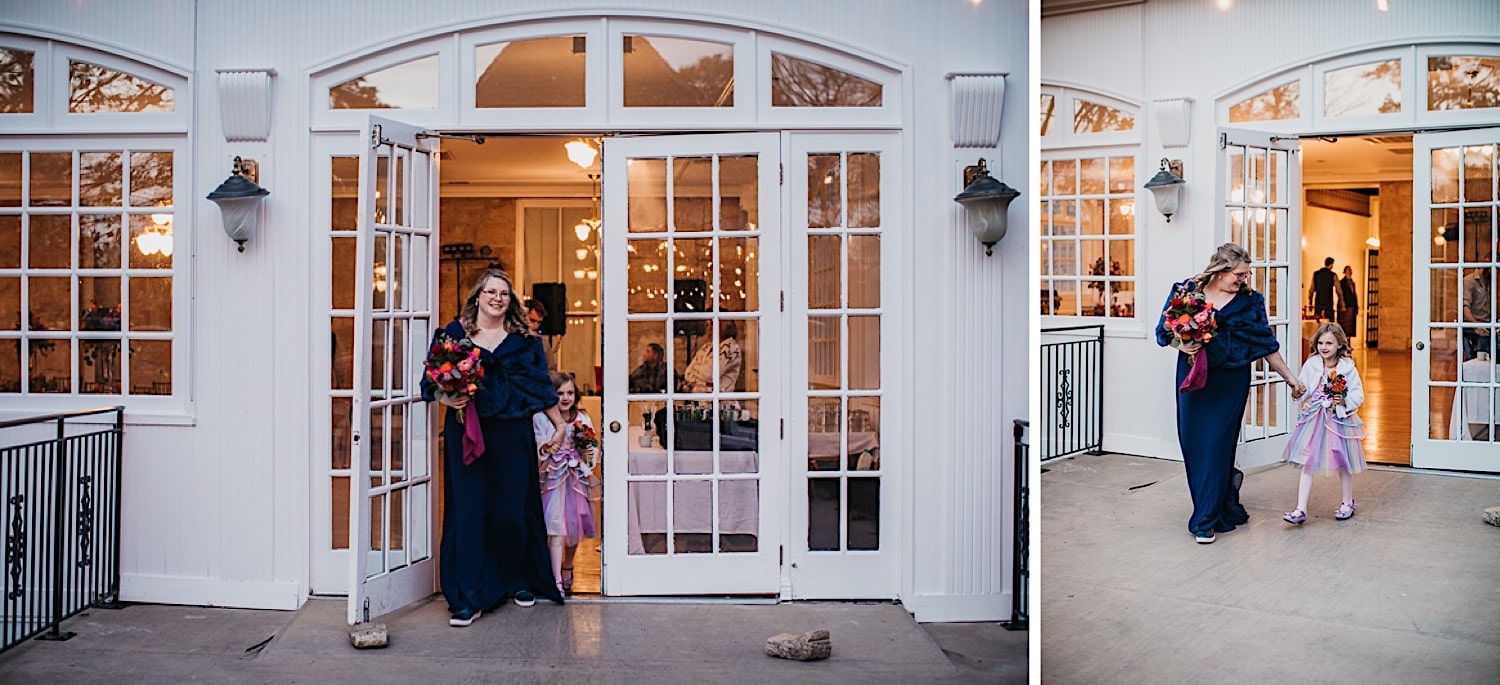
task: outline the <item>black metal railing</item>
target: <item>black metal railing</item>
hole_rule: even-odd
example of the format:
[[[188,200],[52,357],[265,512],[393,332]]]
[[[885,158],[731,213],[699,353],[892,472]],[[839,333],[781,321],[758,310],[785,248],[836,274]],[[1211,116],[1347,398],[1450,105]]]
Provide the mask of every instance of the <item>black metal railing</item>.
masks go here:
[[[1012,614],[1010,620],[1002,623],[1007,630],[1027,630],[1029,618],[1029,483],[1028,475],[1029,445],[1028,437],[1029,421],[1016,418],[1013,425],[1014,448],[1014,481],[1013,498],[1015,510],[1012,522],[1013,545],[1012,566]]]
[[[1039,455],[1042,461],[1084,452],[1099,454],[1102,446],[1103,366],[1104,327],[1100,324],[1042,329],[1043,341],[1040,347],[1041,398],[1039,407],[1042,424]]]
[[[3,509],[4,575],[0,579],[0,653],[39,634],[41,639],[66,640],[74,634],[60,631],[61,622],[87,608],[118,608],[120,577],[120,495],[123,435],[123,406],[0,421],[0,505]],[[112,425],[68,420],[114,413]]]

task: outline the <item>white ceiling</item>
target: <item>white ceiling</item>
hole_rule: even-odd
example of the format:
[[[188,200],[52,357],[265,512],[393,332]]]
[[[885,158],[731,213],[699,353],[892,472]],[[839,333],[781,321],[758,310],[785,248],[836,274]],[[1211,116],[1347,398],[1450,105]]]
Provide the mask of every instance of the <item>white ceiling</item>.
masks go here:
[[[589,170],[582,169],[568,159],[563,145],[576,136],[506,136],[502,137],[487,137],[482,145],[465,140],[447,139],[442,141],[441,177],[444,194],[459,191],[463,186],[497,188],[551,188],[568,195],[589,196],[593,190],[588,173],[599,173],[601,163],[597,158]]]
[[[1413,171],[1412,138],[1411,134],[1388,134],[1371,136],[1326,138],[1305,138],[1301,140],[1302,174],[1303,184],[1309,186],[1345,186],[1395,180],[1411,180]]]

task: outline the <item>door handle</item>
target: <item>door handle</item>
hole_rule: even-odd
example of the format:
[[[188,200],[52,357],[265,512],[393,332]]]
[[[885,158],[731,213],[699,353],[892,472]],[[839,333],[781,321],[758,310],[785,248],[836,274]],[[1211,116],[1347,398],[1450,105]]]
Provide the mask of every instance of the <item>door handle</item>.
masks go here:
[[[621,424],[617,421],[611,421],[609,426],[611,433],[616,433],[620,432],[621,428]]]
[[[1424,350],[1425,346],[1423,342],[1419,341],[1415,343],[1415,349],[1419,351]]]

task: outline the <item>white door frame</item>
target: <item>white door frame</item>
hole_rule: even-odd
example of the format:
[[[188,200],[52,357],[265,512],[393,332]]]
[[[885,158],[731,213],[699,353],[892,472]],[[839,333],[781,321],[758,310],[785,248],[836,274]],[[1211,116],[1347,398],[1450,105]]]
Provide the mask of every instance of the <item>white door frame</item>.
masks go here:
[[[1494,246],[1496,215],[1500,208],[1495,189],[1496,163],[1493,153],[1500,142],[1500,127],[1414,134],[1413,141],[1413,163],[1412,394],[1412,463],[1413,467],[1491,472],[1500,471],[1493,425],[1487,442],[1469,439],[1467,420],[1460,422],[1459,417],[1495,417],[1494,402],[1500,399],[1493,357],[1487,366],[1478,360],[1462,361],[1461,314],[1464,276],[1476,268],[1490,267],[1491,320],[1487,326],[1494,336],[1495,253]],[[1462,223],[1469,221],[1469,210],[1486,210],[1486,216],[1474,217],[1486,225],[1479,229],[1490,232],[1489,255],[1480,256],[1469,253],[1466,232],[1461,226],[1453,240],[1446,238],[1444,246],[1454,250],[1453,259],[1434,260],[1433,208],[1457,210]],[[1467,155],[1465,145],[1476,152],[1487,145],[1490,187],[1482,198],[1464,199]],[[1434,151],[1457,148],[1464,157],[1453,156],[1456,187],[1454,196],[1433,199],[1434,168],[1446,154]],[[1454,402],[1447,418],[1432,416],[1432,397],[1438,393],[1452,393]],[[1431,312],[1434,296],[1440,297],[1449,312]],[[1432,293],[1433,283],[1440,277],[1447,293]]]
[[[605,357],[604,414],[608,420],[601,422],[605,468],[603,592],[608,595],[774,594],[779,590],[783,523],[784,446],[779,433],[782,399],[780,346],[785,337],[777,305],[780,283],[782,193],[779,184],[781,133],[771,132],[608,138],[603,143],[603,268]],[[741,377],[759,376],[756,392],[627,394],[629,372],[637,360],[631,358],[631,325],[659,328],[664,344],[674,339],[666,335],[677,315],[665,303],[659,312],[629,312],[629,289],[633,275],[643,282],[652,278],[630,272],[628,248],[660,240],[723,240],[731,237],[753,239],[758,261],[758,306],[752,319],[758,327],[758,353],[745,356]],[[721,157],[755,155],[759,161],[756,173],[758,225],[720,235],[719,183],[713,183],[710,229],[684,234],[688,227],[674,228],[674,203],[666,203],[665,232],[630,233],[631,159],[665,159],[669,172],[660,182],[668,197],[673,197],[676,158],[711,157],[710,178],[718,179]],[[695,401],[718,402],[725,400],[758,403],[756,468],[731,467],[720,444],[724,436],[713,431],[708,470],[675,466],[679,451],[669,447],[660,452],[667,465],[659,474],[646,467],[632,474],[632,436],[639,437],[635,417],[649,402]],[[748,482],[756,486],[756,545],[753,552],[723,551],[720,535],[722,506],[709,505],[712,552],[677,552],[674,539],[676,491],[680,483],[709,484],[710,502],[722,505],[721,490],[728,483],[741,492]],[[667,553],[651,554],[630,551],[631,487],[664,489]],[[674,256],[668,251],[665,272],[658,277],[667,289],[661,301],[672,301]],[[674,344],[665,344],[669,368],[674,362]],[[709,279],[725,276],[717,268]]]
[[[365,147],[361,151],[355,307],[354,425],[351,454],[348,623],[366,621],[431,595],[437,587],[437,559],[433,531],[438,497],[433,488],[437,432],[435,414],[421,398],[418,379],[436,315],[438,196],[438,146],[435,137],[424,137],[422,129],[370,115],[364,130]],[[372,549],[372,516],[380,521],[378,549]],[[371,430],[375,412],[383,416],[381,430]],[[393,429],[396,416],[402,417],[399,432]],[[386,161],[382,179],[377,162]],[[377,379],[371,372],[377,365],[381,372]],[[400,540],[391,532],[399,524]]]
[[[1235,242],[1246,248],[1252,256],[1252,285],[1266,297],[1270,325],[1278,332],[1283,357],[1294,371],[1301,365],[1300,248],[1302,196],[1299,155],[1300,143],[1296,138],[1246,130],[1220,128],[1218,136],[1215,214],[1216,242]],[[1242,423],[1237,461],[1242,469],[1278,461],[1287,443],[1294,412],[1289,386],[1263,361],[1253,361],[1248,409],[1256,416]],[[1242,186],[1231,187],[1238,178]],[[1257,161],[1265,171],[1256,171]]]

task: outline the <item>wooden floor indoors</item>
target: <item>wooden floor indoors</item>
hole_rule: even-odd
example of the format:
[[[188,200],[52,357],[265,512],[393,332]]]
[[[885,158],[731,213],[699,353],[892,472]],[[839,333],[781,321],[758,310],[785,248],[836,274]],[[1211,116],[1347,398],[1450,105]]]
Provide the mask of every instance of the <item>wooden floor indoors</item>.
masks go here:
[[[1365,423],[1367,436],[1364,442],[1367,462],[1409,466],[1412,440],[1411,399],[1411,354],[1406,351],[1366,350],[1362,348],[1354,351],[1354,360],[1364,386],[1366,400],[1358,413]],[[1432,411],[1447,417],[1450,407],[1433,407]]]

